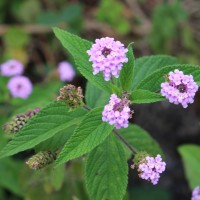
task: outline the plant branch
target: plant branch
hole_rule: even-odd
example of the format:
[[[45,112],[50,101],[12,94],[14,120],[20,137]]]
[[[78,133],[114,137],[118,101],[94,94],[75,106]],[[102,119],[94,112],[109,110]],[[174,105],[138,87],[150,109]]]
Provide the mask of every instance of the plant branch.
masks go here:
[[[84,103],[83,107],[85,110],[90,111],[91,111],[91,108],[85,104]]]
[[[116,136],[126,145],[133,154],[134,156],[137,152],[137,150],[132,147],[119,133],[114,129],[113,131]]]

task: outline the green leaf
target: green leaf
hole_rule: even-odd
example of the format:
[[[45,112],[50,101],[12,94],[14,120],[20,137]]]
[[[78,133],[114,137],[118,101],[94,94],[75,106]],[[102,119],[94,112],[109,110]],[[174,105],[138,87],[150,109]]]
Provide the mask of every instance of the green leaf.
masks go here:
[[[52,137],[42,142],[35,147],[34,148],[37,152],[42,151],[48,150],[55,151],[59,149],[63,148],[64,145],[71,136],[73,134],[75,127],[76,126],[73,126],[69,127],[65,129],[64,129],[56,134]]]
[[[89,107],[94,108],[99,106],[103,106],[108,103],[110,95],[107,93],[106,93],[99,89],[90,82],[88,81],[87,83],[85,97],[86,99],[86,103]]]
[[[22,129],[1,151],[0,154],[0,158],[6,157],[31,148],[44,141],[54,136],[55,134],[60,132],[73,125],[79,123],[83,116],[87,112],[82,109],[79,109],[69,112],[69,107],[63,102],[54,102],[52,103],[51,103],[39,112],[35,117],[31,118],[29,122]]]
[[[199,84],[200,84],[200,68],[199,66],[185,65],[174,65],[170,66],[167,66],[158,70],[157,70],[153,73],[145,78],[137,87],[137,89],[142,89],[149,90],[153,92],[159,91],[161,87],[160,86],[162,82],[165,82],[163,75],[167,75],[170,71],[175,71],[173,70],[178,69],[182,71],[183,71],[184,74],[189,75],[189,74],[193,75],[195,81]]]
[[[2,159],[0,163],[0,186],[7,189],[16,194],[20,196],[24,196],[22,189],[19,182],[20,176],[20,171],[22,167],[22,163],[19,162],[15,160],[15,161],[9,158],[5,158],[7,159]]]
[[[51,175],[50,173],[51,183],[55,190],[58,190],[56,191],[60,190],[63,184],[65,177],[65,165],[61,165],[57,168],[55,168],[51,169]]]
[[[87,114],[84,118],[80,124],[75,130],[74,134],[72,136],[67,142],[59,155],[56,161],[56,164],[59,165],[63,163],[81,156],[86,153],[87,153],[93,149],[105,140],[111,132],[113,128],[114,127],[108,124],[109,123],[102,122],[102,112],[103,108],[99,107],[94,109]]]
[[[92,200],[107,200],[105,199],[114,200],[122,200],[125,194],[128,181],[128,166],[125,153],[122,145],[118,139],[112,134],[106,139],[106,140],[89,154],[87,159],[85,171],[86,179],[86,185],[90,196]]]
[[[60,41],[65,48],[71,53],[77,65],[79,70],[82,74],[84,76],[95,85],[99,88],[109,93],[113,92],[112,91],[112,85],[110,82],[106,82],[103,78],[102,74],[93,75],[91,62],[89,62],[89,57],[87,53],[87,49],[88,51],[91,47],[92,43],[77,36],[65,31],[58,28],[53,28],[53,30],[56,36]]]
[[[178,150],[181,155],[183,162],[186,174],[191,190],[195,188],[195,187],[200,185],[200,167],[199,169],[200,163],[200,146],[196,145],[188,144],[187,145],[183,145],[178,148]]]
[[[128,61],[128,63],[125,63],[120,73],[120,82],[123,90],[129,90],[131,86],[133,81],[134,71],[134,66],[135,62],[133,53],[132,44],[133,43],[129,44],[128,49],[127,55]]]
[[[150,154],[154,156],[155,156],[158,154],[164,155],[158,143],[149,135],[147,131],[136,125],[129,124],[129,127],[125,129],[121,129],[118,131],[125,140],[133,147],[138,151],[145,151]]]
[[[149,90],[145,90],[139,89],[138,90],[134,90],[131,94],[130,99],[133,103],[143,104],[141,103],[151,103],[165,100],[165,99],[162,95],[157,93],[151,92]]]
[[[146,77],[152,73],[156,70],[160,68],[164,67],[168,65],[177,64],[177,59],[173,57],[164,55],[158,55],[154,56],[146,56],[136,59],[135,64],[134,73],[134,77],[132,85],[132,88],[135,89],[140,82]]]

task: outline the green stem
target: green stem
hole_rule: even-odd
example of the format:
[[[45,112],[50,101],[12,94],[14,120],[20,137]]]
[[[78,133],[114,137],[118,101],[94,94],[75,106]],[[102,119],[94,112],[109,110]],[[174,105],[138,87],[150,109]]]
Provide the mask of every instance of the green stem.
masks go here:
[[[84,103],[83,107],[85,110],[89,111],[93,110],[85,104]]]
[[[119,133],[114,129],[113,131],[116,136],[126,145],[133,154],[134,156],[137,152],[137,150],[132,147]]]

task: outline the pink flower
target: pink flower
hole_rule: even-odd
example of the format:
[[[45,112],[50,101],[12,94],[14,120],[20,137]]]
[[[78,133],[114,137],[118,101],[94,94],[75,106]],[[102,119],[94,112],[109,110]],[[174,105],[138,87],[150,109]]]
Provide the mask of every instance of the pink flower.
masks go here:
[[[198,186],[196,187],[195,187],[192,193],[192,196],[191,200],[200,200],[200,187]]]
[[[24,70],[24,66],[23,65],[20,61],[12,59],[13,60],[10,60],[4,63],[0,66],[1,74],[3,76],[13,76],[20,75],[22,74]]]
[[[73,68],[71,64],[65,61],[63,61],[59,63],[58,67],[58,71],[60,78],[61,81],[68,81],[68,82],[72,81],[76,74],[75,75],[75,70]]]
[[[179,104],[180,104],[185,108],[189,107],[188,106],[188,104],[190,104],[194,102],[194,97],[196,93],[198,90],[198,86],[196,82],[195,83],[192,75],[184,75],[183,72],[177,69],[173,72],[170,72],[167,79],[169,79],[167,81],[161,84],[161,92],[162,96],[164,96],[168,99],[170,103]]]
[[[16,98],[19,97],[17,98],[27,99],[28,97],[32,92],[32,84],[31,82],[27,77],[23,76],[16,76],[12,78],[8,81],[7,87],[10,91],[11,95],[15,98]]]
[[[123,46],[125,45],[123,44],[119,41],[114,41],[114,38],[104,37],[106,38],[97,39],[95,40],[95,44],[92,45],[91,49],[87,51],[87,52],[90,57],[89,61],[93,62],[92,63],[93,71],[94,76],[100,72],[103,72],[104,80],[109,81],[111,77],[112,76],[113,76],[117,78],[119,77],[120,70],[122,69],[123,63],[124,63],[128,62],[128,58],[126,56],[126,52],[129,50]]]
[[[102,120],[109,123],[111,125],[115,125],[116,130],[117,129],[119,129],[122,127],[127,128],[129,123],[128,119],[132,117],[132,112],[129,107],[129,102],[126,98],[122,99],[118,98],[117,95],[113,94],[112,94],[110,98],[109,104],[107,104],[104,108],[102,115]]]
[[[160,155],[158,155],[154,158],[155,157],[150,157],[148,156],[139,164],[138,169],[140,178],[150,181],[151,181],[152,184],[155,185],[158,183],[160,176],[160,174],[164,172],[166,167],[166,163],[161,161],[163,160],[162,159]]]

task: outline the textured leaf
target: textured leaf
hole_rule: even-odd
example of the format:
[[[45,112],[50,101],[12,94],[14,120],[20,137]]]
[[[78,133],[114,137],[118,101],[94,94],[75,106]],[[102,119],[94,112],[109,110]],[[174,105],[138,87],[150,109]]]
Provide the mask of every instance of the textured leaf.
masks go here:
[[[106,93],[99,89],[90,82],[87,82],[85,97],[86,99],[86,103],[89,107],[94,108],[99,106],[103,106],[108,103],[110,95],[107,93]]]
[[[99,88],[109,93],[113,92],[112,91],[111,83],[104,80],[102,74],[94,75],[93,74],[92,69],[92,65],[90,61],[89,63],[89,57],[86,51],[90,49],[92,44],[92,43],[77,36],[65,31],[58,28],[54,28],[53,30],[56,36],[60,41],[65,48],[72,54],[77,65],[79,70],[82,74],[84,76],[95,85]]]
[[[138,151],[145,151],[150,154],[154,156],[158,154],[164,155],[159,145],[145,130],[140,127],[136,125],[129,124],[129,127],[125,129],[121,129],[118,131],[124,139],[126,139],[127,142]]]
[[[183,162],[187,178],[188,179],[191,190],[195,187],[200,185],[200,146],[196,145],[189,144],[187,145],[183,145],[178,148],[178,150],[181,155]]]
[[[177,64],[177,59],[174,57],[163,55],[158,55],[154,56],[146,56],[136,59],[135,64],[134,78],[132,86],[133,89],[146,77],[152,73],[156,70],[163,67],[174,64]]]
[[[100,108],[96,108],[89,112],[84,118],[80,124],[75,130],[74,134],[72,136],[67,142],[59,155],[56,161],[56,164],[59,165],[63,163],[73,159],[81,156],[86,153],[87,153],[93,149],[105,140],[111,132],[113,128],[114,127],[108,124],[109,123],[102,122],[102,112],[103,108],[101,106]]]
[[[128,59],[128,63],[126,63],[124,64],[120,73],[120,82],[123,90],[129,90],[131,86],[133,81],[134,71],[134,66],[135,62],[133,53],[132,44],[129,44],[128,49],[127,55]]]
[[[168,66],[161,69],[157,70],[153,73],[145,78],[137,87],[137,89],[142,89],[149,90],[153,92],[160,90],[161,87],[160,86],[162,82],[165,82],[163,75],[167,74],[171,71],[175,71],[173,70],[178,69],[184,72],[184,74],[189,75],[189,74],[193,75],[195,81],[200,84],[200,68],[199,66],[185,65],[171,65],[173,66]]]
[[[125,194],[128,181],[128,166],[124,150],[119,140],[112,134],[106,139],[106,140],[89,154],[87,159],[85,171],[86,179],[86,184],[91,200],[107,200],[105,199],[114,200],[122,200]]]
[[[6,157],[31,148],[35,146],[41,142],[46,140],[50,138],[56,134],[57,133],[75,124],[79,123],[83,116],[87,112],[82,109],[74,110],[76,111],[69,112],[69,109],[64,102],[54,102],[52,103],[51,103],[43,109],[25,125],[23,129],[2,149],[0,153],[0,158]]]
[[[67,127],[69,128],[64,129],[56,134],[52,137],[44,141],[39,144],[34,148],[37,152],[47,150],[56,151],[57,149],[61,149],[74,132],[75,126],[70,126],[72,127]]]
[[[149,90],[145,90],[139,89],[138,90],[134,90],[131,94],[130,100],[134,103],[142,104],[143,103],[151,103],[165,100],[165,99],[162,95],[157,93],[151,92]]]

